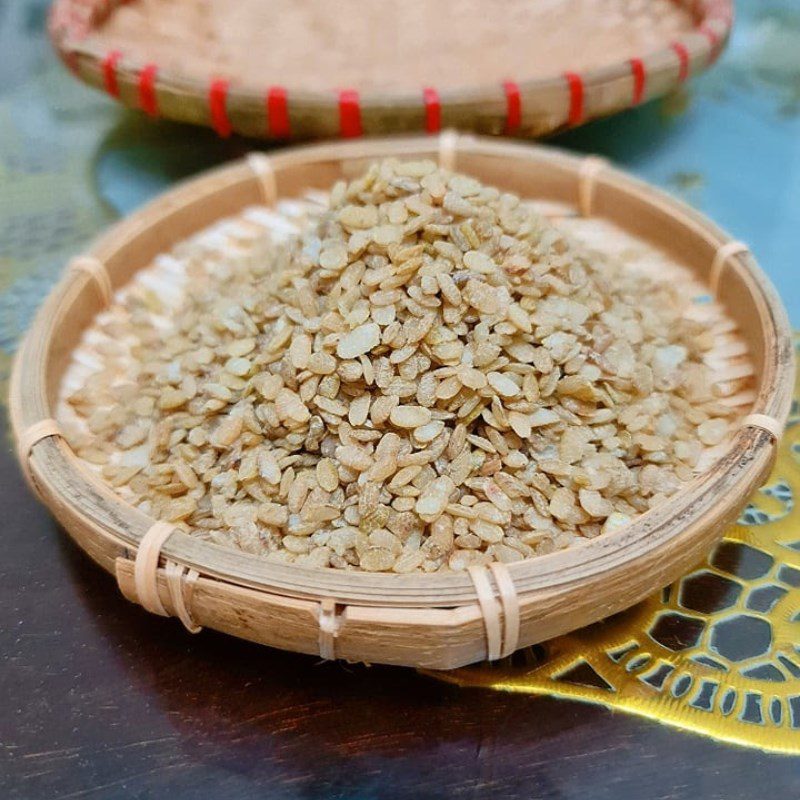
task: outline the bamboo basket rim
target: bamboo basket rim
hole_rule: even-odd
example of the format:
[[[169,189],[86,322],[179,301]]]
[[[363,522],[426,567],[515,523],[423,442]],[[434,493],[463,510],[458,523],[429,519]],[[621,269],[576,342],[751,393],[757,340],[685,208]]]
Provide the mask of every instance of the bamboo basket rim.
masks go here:
[[[65,64],[77,77],[130,106],[140,108],[153,116],[159,115],[214,127],[222,137],[234,131],[270,138],[296,138],[293,128],[272,132],[268,112],[263,108],[270,89],[282,90],[288,116],[323,118],[321,135],[357,136],[363,133],[409,132],[422,129],[433,134],[448,126],[471,127],[487,132],[526,135],[528,125],[518,119],[521,110],[512,111],[506,87],[511,86],[524,111],[530,105],[550,118],[537,121],[542,133],[634,106],[666,92],[714,64],[730,38],[734,16],[733,0],[673,0],[692,14],[695,26],[636,58],[622,58],[607,65],[579,72],[567,70],[544,77],[512,76],[505,82],[435,90],[438,122],[429,117],[425,94],[431,87],[386,91],[361,91],[357,86],[335,91],[297,90],[290,85],[280,86],[210,69],[204,81],[130,57],[120,50],[107,50],[87,38],[116,8],[133,0],[55,0],[49,12],[48,27],[51,42]],[[239,124],[238,116],[256,114],[268,117],[261,130]],[[342,101],[346,94],[352,102],[350,110],[357,120],[350,125],[343,120]],[[143,100],[142,79],[147,74],[152,81],[149,100]],[[453,121],[440,119],[449,108],[458,116]],[[212,97],[215,84],[222,93],[216,102]],[[189,100],[197,100],[196,108],[188,109]],[[620,95],[618,84],[627,86]]]
[[[520,596],[540,590],[552,591],[627,564],[679,540],[687,526],[704,515],[727,507],[737,487],[753,488],[774,453],[773,438],[764,430],[741,428],[727,454],[667,502],[653,508],[623,529],[560,551],[507,565]],[[301,599],[335,598],[337,602],[364,606],[449,608],[476,603],[476,590],[466,573],[397,575],[313,568],[278,563],[202,541],[178,531],[166,543],[161,552],[172,561],[226,583]],[[67,491],[55,491],[47,498],[49,506],[75,505],[76,496],[90,502],[76,510],[125,551],[133,551],[154,521],[132,507],[83,467],[62,438],[42,439],[28,462],[40,488],[46,487],[56,473],[44,471],[49,463],[67,470]],[[53,341],[46,337],[49,322],[80,293],[93,291],[91,277],[74,272],[66,274],[44,302],[15,359],[10,395],[12,425],[16,435],[41,418],[52,417],[44,371]],[[751,256],[732,258],[730,268],[748,283],[761,325],[777,344],[776,352],[763,352],[762,379],[751,412],[768,415],[784,424],[789,412],[793,377],[790,325],[776,291]],[[259,179],[241,160],[218,168],[173,188],[109,229],[87,251],[103,263],[132,243],[151,235],[151,222],[187,205],[212,204],[220,188],[250,186],[256,193]],[[430,137],[409,137],[297,147],[277,152],[269,157],[279,186],[283,174],[294,168],[360,162],[383,156],[436,156],[436,149]],[[731,238],[709,220],[680,201],[609,166],[595,177],[598,192],[611,189],[676,220],[708,244],[710,254]],[[583,159],[554,149],[463,135],[453,138],[455,154],[504,160],[522,159],[554,167],[578,185]],[[37,397],[33,404],[23,404],[21,390],[24,383]]]

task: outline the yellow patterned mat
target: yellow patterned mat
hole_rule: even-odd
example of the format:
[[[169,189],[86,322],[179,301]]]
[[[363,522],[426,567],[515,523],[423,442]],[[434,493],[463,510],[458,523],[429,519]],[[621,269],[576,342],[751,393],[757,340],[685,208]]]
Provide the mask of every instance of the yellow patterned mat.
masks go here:
[[[800,490],[800,380],[791,415],[771,476],[707,560],[677,582],[632,609],[606,621],[518,653],[505,661],[471,666],[448,673],[433,673],[438,678],[465,686],[574,699],[599,704],[729,742],[781,753],[800,754],[800,510],[794,502]]]

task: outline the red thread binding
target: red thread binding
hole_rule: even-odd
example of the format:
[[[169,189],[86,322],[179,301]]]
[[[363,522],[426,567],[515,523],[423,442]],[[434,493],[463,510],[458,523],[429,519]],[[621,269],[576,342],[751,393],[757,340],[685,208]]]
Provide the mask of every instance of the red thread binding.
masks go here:
[[[423,98],[425,109],[425,131],[432,134],[439,132],[441,128],[441,107],[439,95],[435,88],[427,87],[423,89]]]
[[[707,25],[703,24],[696,30],[707,38],[713,50],[716,50],[719,44],[720,39],[716,32]]]
[[[361,115],[358,92],[354,90],[343,90],[339,94],[340,133],[342,137],[349,138],[361,136],[363,132],[362,128]]]
[[[274,86],[269,89],[267,96],[267,118],[268,132],[271,137],[278,138],[287,138],[290,134],[290,124],[288,110],[287,92],[285,88],[280,86]]]
[[[513,134],[518,130],[521,124],[521,96],[519,87],[517,83],[512,81],[504,81],[503,87],[506,97],[506,102],[507,106],[505,132],[507,134]]]
[[[679,67],[678,82],[683,83],[688,78],[689,72],[689,64],[690,58],[689,53],[685,45],[680,42],[674,42],[669,45],[679,58]]]
[[[232,132],[232,125],[228,116],[226,105],[229,82],[221,78],[211,81],[208,98],[210,114],[213,128],[219,136],[226,138],[230,136]]]
[[[582,78],[577,73],[569,72],[564,76],[568,83],[570,92],[570,104],[569,108],[568,121],[571,126],[580,125],[584,118],[584,86]]]
[[[722,0],[719,2],[708,3],[705,8],[705,15],[707,19],[712,17],[720,19],[727,22],[731,22],[733,15],[733,9],[731,3],[726,0]]]
[[[646,73],[643,60],[639,58],[633,58],[630,61],[634,83],[633,90],[632,105],[636,106],[642,102],[644,95],[646,83]]]
[[[101,65],[105,88],[108,94],[115,98],[119,98],[119,87],[116,69],[118,63],[122,57],[122,53],[118,50],[113,50],[106,55],[103,60]]]
[[[142,70],[139,77],[138,93],[139,97],[139,106],[144,112],[151,116],[158,116],[158,107],[155,89],[155,82],[158,69],[157,65],[151,63],[145,66]]]

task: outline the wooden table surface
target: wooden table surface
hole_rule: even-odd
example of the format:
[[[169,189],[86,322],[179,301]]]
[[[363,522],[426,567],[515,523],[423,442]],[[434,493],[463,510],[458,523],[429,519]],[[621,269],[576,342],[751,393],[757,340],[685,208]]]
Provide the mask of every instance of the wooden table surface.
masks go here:
[[[797,797],[800,792],[800,760],[734,747],[590,705],[453,687],[404,669],[321,663],[318,659],[270,650],[212,632],[188,635],[176,620],[153,617],[122,598],[112,578],[89,561],[27,491],[7,446],[0,457],[3,556],[0,566],[0,797],[26,800],[80,798],[212,798],[216,800],[338,798],[475,798],[631,800],[751,800],[768,784],[778,797]]]
[[[259,647],[211,632],[190,636],[177,621],[153,617],[122,599],[112,579],[88,561],[27,491],[15,464],[3,418],[0,429],[0,799],[61,800],[68,798],[209,798],[219,799],[493,798],[581,800],[750,800],[766,792],[787,798],[800,797],[800,759],[734,747],[591,705],[453,687],[402,669],[333,664]],[[140,120],[76,85],[54,63],[42,38],[42,0],[0,4],[0,39],[5,77],[0,93],[0,321],[0,381],[21,330],[66,258],[118,213],[126,212],[177,178],[246,150],[246,142],[217,143],[204,131]],[[694,97],[673,98],[565,136],[561,145],[603,151],[637,173],[680,193],[750,243],[785,297],[796,326],[800,321],[800,294],[796,289],[796,256],[800,198],[792,171],[800,161],[796,54],[800,40],[800,15],[791,0],[744,0],[734,44],[719,67],[696,84]]]

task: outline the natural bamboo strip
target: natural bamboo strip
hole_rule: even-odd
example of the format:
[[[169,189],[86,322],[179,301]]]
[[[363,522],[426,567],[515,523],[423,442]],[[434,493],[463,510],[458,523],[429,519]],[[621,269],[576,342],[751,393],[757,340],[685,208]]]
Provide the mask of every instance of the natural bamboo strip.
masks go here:
[[[784,427],[783,423],[773,417],[763,414],[751,414],[742,419],[742,427],[753,427],[762,429],[770,433],[775,441],[779,440],[783,433]]]
[[[457,155],[459,140],[459,134],[454,130],[446,130],[441,133],[438,138],[438,163],[441,168],[450,171],[456,171]]]
[[[75,273],[85,272],[93,279],[95,283],[105,306],[109,306],[113,298],[113,288],[111,280],[103,263],[96,258],[91,256],[79,256],[72,259],[67,267],[69,271]]]
[[[140,604],[148,611],[163,616],[170,616],[159,597],[157,575],[161,548],[166,541],[176,531],[175,526],[163,521],[157,521],[150,527],[141,540],[136,554],[134,574],[136,591]]]
[[[194,588],[200,575],[195,569],[190,569],[171,561],[167,561],[165,569],[166,578],[172,604],[175,613],[190,633],[199,633],[203,627],[196,624],[190,610]]]
[[[336,660],[335,640],[338,634],[339,628],[339,622],[336,612],[336,604],[334,600],[330,598],[323,598],[319,605],[319,653],[320,657],[326,660]]]
[[[502,607],[504,620],[503,641],[500,657],[504,658],[510,655],[517,649],[519,639],[520,617],[519,600],[513,579],[506,565],[499,562],[490,564],[490,570],[497,586]]]
[[[756,398],[756,391],[749,389],[731,396],[722,398],[720,402],[724,405],[732,407],[751,407]]]
[[[589,156],[584,159],[579,170],[578,179],[578,206],[579,212],[582,217],[588,217],[592,216],[592,210],[596,178],[600,172],[608,168],[608,161],[603,158],[595,156]]]
[[[265,153],[250,153],[247,157],[247,161],[257,178],[261,189],[263,202],[266,205],[270,207],[274,206],[278,197],[275,173],[270,159]]]
[[[717,334],[715,335],[731,333],[736,331],[736,325],[734,321],[729,319],[722,322],[716,325],[712,329],[712,333]]]
[[[483,618],[486,637],[486,658],[490,661],[498,660],[501,656],[502,650],[502,633],[500,621],[501,605],[496,597],[491,585],[489,568],[479,566],[471,566],[467,571],[474,585],[479,605]]]
[[[750,249],[745,243],[738,241],[728,241],[721,245],[714,255],[709,275],[709,284],[711,291],[714,296],[718,295],[720,283],[722,276],[724,267],[732,257],[739,255],[750,254]]]
[[[164,606],[159,595],[158,582],[159,561],[163,544],[176,530],[174,526],[162,521],[157,521],[145,533],[137,550],[134,566],[134,583],[137,600],[147,611],[164,616],[170,616],[169,612]],[[200,575],[195,569],[188,569],[184,566],[167,559],[164,572],[167,588],[175,615],[179,618],[189,632],[197,634],[202,628],[195,623],[190,610],[194,587]],[[121,584],[119,571],[116,576]]]
[[[39,490],[34,480],[29,460],[34,447],[45,438],[52,436],[63,436],[58,422],[50,417],[34,423],[19,435],[17,442],[17,457],[28,485],[35,493],[41,497]]]
[[[716,382],[721,383],[721,382],[751,377],[754,373],[754,368],[752,363],[747,362],[743,363],[729,363],[718,372]]]

